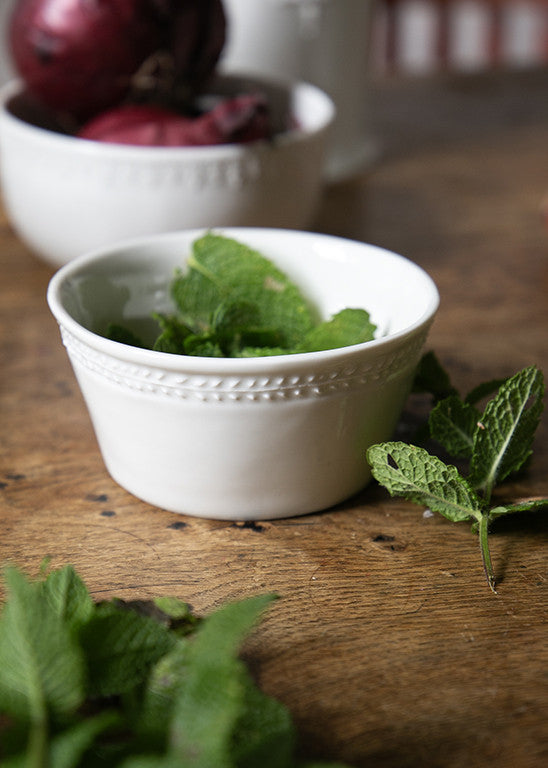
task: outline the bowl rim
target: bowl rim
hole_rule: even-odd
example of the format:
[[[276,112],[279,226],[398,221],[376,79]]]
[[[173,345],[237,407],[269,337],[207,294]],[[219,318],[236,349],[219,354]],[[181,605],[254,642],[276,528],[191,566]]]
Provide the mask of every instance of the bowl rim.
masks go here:
[[[328,350],[248,358],[220,358],[179,355],[135,347],[105,338],[81,325],[64,307],[61,295],[65,282],[89,266],[101,261],[107,261],[117,254],[127,253],[135,248],[177,239],[183,235],[190,241],[204,234],[209,229],[201,227],[124,240],[105,248],[97,249],[77,257],[59,268],[49,280],[46,297],[49,307],[59,326],[81,342],[96,351],[125,362],[175,372],[183,370],[188,374],[228,376],[234,375],[239,376],[268,372],[272,374],[290,369],[295,372],[306,367],[344,362],[363,354],[364,350],[381,353],[391,346],[400,345],[406,338],[429,328],[433,321],[440,304],[440,294],[432,277],[420,266],[408,258],[380,246],[339,236],[302,230],[260,227],[221,227],[213,229],[224,235],[245,240],[246,233],[282,234],[283,236],[343,244],[352,243],[372,250],[379,256],[401,261],[412,268],[424,283],[426,299],[422,314],[414,322],[399,330],[366,342]]]
[[[102,156],[106,158],[112,155],[122,158],[159,159],[182,158],[186,156],[194,158],[236,157],[249,153],[250,149],[274,147],[282,147],[298,144],[312,137],[323,134],[333,125],[336,115],[336,108],[333,100],[327,93],[317,86],[304,80],[292,81],[233,72],[219,75],[223,79],[240,79],[277,88],[286,89],[294,101],[299,98],[314,98],[321,107],[322,114],[317,126],[305,128],[291,128],[275,135],[272,140],[260,140],[246,144],[234,143],[214,145],[173,147],[129,145],[92,140],[60,132],[28,122],[14,114],[9,108],[9,103],[12,98],[25,93],[24,81],[16,76],[0,87],[0,127],[3,122],[23,135],[32,136],[63,150]]]

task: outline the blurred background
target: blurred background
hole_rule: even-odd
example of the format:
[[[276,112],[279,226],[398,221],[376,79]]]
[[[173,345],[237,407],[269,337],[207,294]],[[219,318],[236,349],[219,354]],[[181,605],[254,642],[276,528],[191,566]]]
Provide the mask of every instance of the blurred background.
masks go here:
[[[440,43],[447,46],[447,60],[453,69],[467,71],[481,70],[492,65],[493,52],[499,57],[499,62],[511,67],[530,67],[543,63],[548,56],[548,4],[543,0],[353,0],[359,4],[372,6],[373,13],[369,54],[372,73],[386,74],[395,66],[401,71],[416,75],[431,73],[440,67]],[[0,81],[4,82],[13,75],[4,39],[0,47]],[[6,20],[15,0],[0,0],[0,29],[4,32]],[[247,0],[263,9],[270,4],[292,3],[306,5],[308,0]],[[237,13],[237,2],[226,1],[231,14]],[[443,34],[448,34],[448,41],[442,42]],[[315,0],[320,6],[326,0]]]
[[[221,70],[309,81],[328,93],[338,108],[325,171],[327,181],[340,181],[358,173],[377,159],[383,149],[372,127],[371,83],[381,84],[391,80],[427,77],[439,72],[476,73],[496,68],[517,70],[537,67],[548,61],[548,0],[223,0],[228,21],[228,37],[220,64]],[[0,30],[3,39],[0,49],[0,84],[14,75],[5,40],[6,21],[16,0],[0,0]]]
[[[474,72],[500,65],[513,68],[538,66],[546,61],[548,50],[548,4],[543,0],[379,0],[376,5],[371,44],[371,59],[373,72],[384,73],[393,69],[416,75],[432,73],[445,65],[456,71]]]

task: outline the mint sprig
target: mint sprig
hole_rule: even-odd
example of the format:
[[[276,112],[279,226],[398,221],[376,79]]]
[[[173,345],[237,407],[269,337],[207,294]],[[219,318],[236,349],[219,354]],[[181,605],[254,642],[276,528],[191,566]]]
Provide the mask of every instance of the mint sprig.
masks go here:
[[[393,496],[400,496],[412,502],[423,505],[454,522],[470,521],[478,532],[483,563],[489,586],[495,593],[496,580],[488,543],[489,526],[493,520],[504,515],[541,510],[548,505],[548,499],[493,506],[491,500],[495,486],[520,470],[531,455],[534,437],[543,410],[544,380],[542,373],[534,366],[529,366],[503,382],[491,382],[476,388],[462,400],[449,382],[445,372],[441,387],[432,388],[433,395],[442,390],[450,392],[448,396],[437,401],[429,416],[430,435],[454,458],[469,460],[468,472],[465,477],[455,466],[446,463],[423,448],[401,442],[388,442],[372,446],[367,453],[373,476]],[[496,393],[482,412],[475,406],[480,398],[493,392],[496,387]],[[427,370],[431,372],[437,370],[430,355]]]
[[[2,768],[230,768],[329,768],[327,763],[301,763],[295,756],[296,733],[288,708],[259,689],[239,654],[243,643],[275,597],[269,593],[226,604],[204,618],[194,616],[187,605],[177,598],[127,602],[115,599],[95,604],[84,582],[71,566],[52,571],[42,580],[33,581],[11,566],[5,572],[7,600],[0,614],[0,736]]]
[[[376,328],[365,308],[345,308],[323,322],[298,286],[270,260],[245,244],[230,238],[209,232],[193,242],[185,271],[177,270],[169,288],[176,310],[170,315],[152,314],[159,331],[150,346],[154,350],[173,354],[214,357],[255,357],[320,351],[362,343],[373,340]],[[118,342],[140,347],[148,346],[130,329],[113,321],[105,330],[106,337]]]

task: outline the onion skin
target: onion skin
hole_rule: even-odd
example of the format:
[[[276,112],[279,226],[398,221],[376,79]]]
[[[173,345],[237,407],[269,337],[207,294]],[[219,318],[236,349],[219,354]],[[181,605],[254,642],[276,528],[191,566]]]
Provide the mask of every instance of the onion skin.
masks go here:
[[[222,0],[170,0],[170,15],[173,22],[169,25],[167,45],[173,56],[175,76],[192,93],[201,89],[215,69],[225,44],[227,32],[227,20]]]
[[[186,143],[185,137],[188,132],[191,119],[163,107],[147,105],[124,105],[107,111],[95,117],[78,131],[77,136],[81,138],[111,143],[145,146],[180,146]]]
[[[195,123],[195,128],[201,144],[249,143],[255,141],[272,138],[272,133],[269,108],[266,99],[258,94],[244,94],[223,100],[215,108],[201,116]]]
[[[147,59],[159,54],[168,55],[172,63],[172,101],[190,101],[203,86],[215,69],[226,40],[226,17],[222,0],[18,0],[11,17],[8,34],[12,60],[28,91],[36,100],[52,111],[69,116],[78,124],[119,103],[129,94],[136,81],[135,75]]]
[[[132,76],[145,59],[157,49],[162,40],[162,30],[158,14],[149,0],[20,0],[11,16],[8,36],[13,61],[29,92],[41,103],[52,110],[69,114],[77,120],[82,120],[120,101],[128,91]]]
[[[111,109],[94,118],[79,130],[77,137],[98,141],[128,145],[173,147],[208,146],[233,143],[244,143],[270,138],[270,121],[265,101],[260,96],[244,95],[224,100],[210,111],[197,117],[186,116],[160,106],[146,105],[125,105]]]

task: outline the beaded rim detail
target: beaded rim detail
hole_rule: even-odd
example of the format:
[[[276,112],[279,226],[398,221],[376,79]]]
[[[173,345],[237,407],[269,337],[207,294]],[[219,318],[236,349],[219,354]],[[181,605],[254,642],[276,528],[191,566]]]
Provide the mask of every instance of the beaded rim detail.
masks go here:
[[[78,339],[65,328],[61,328],[62,340],[72,363],[78,365],[120,387],[149,395],[207,402],[286,402],[290,400],[321,397],[355,390],[375,382],[389,380],[403,370],[416,363],[427,336],[428,329],[424,329],[412,339],[397,345],[392,353],[380,357],[368,363],[351,362],[334,364],[318,373],[295,375],[261,376],[231,375],[224,377],[213,374],[185,374],[118,360],[114,357],[97,351]]]

